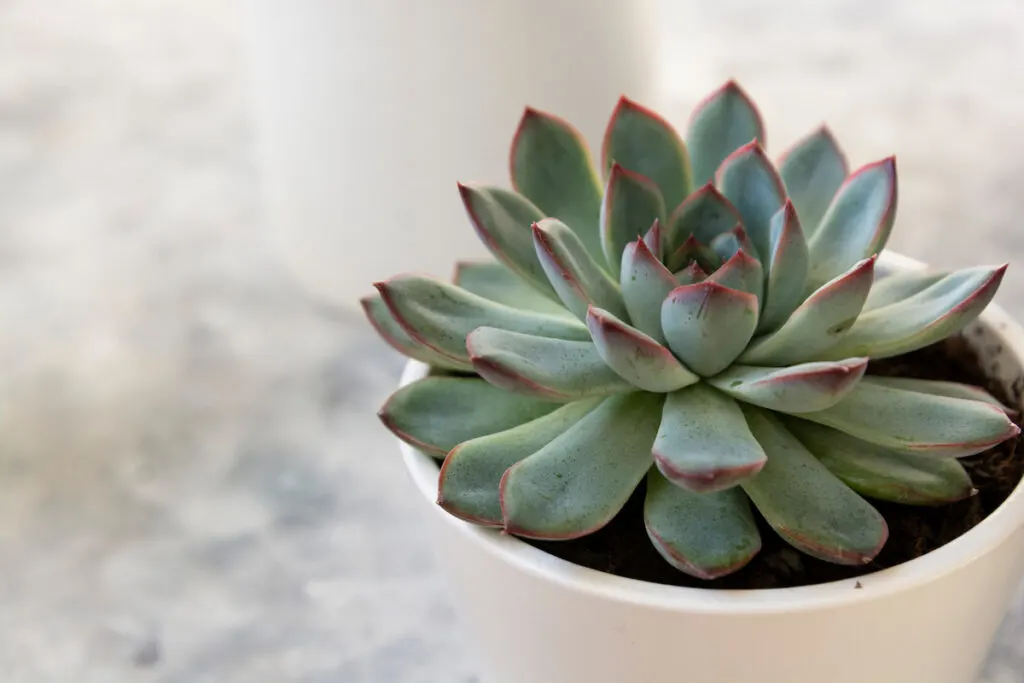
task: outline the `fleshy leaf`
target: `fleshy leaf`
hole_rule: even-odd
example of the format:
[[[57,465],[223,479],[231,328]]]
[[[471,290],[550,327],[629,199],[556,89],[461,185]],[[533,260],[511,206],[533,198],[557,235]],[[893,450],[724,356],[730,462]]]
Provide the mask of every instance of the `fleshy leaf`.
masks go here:
[[[635,387],[647,391],[661,393],[670,392],[695,383],[700,379],[683,366],[670,351],[653,338],[630,326],[606,311],[592,307],[588,314],[587,323],[598,353],[612,370]]]
[[[762,296],[764,277],[761,263],[741,249],[707,278],[707,279],[727,287],[752,294],[760,301]]]
[[[957,460],[950,458],[936,458],[925,455],[901,453],[856,438],[834,429],[802,420],[786,420],[786,426],[834,475],[860,494],[877,499],[912,505],[938,505],[953,502],[971,496],[974,491],[969,475]]]
[[[826,410],[802,414],[805,419],[837,429],[864,440],[898,451],[945,457],[960,457],[980,452],[1018,434],[1020,430],[1001,409],[990,403],[918,392],[876,382],[872,377],[865,377],[839,402]]]
[[[619,512],[651,466],[651,448],[658,426],[662,395],[638,392],[609,398],[548,445],[509,469],[502,478],[500,488],[501,504],[506,532],[523,537],[553,540],[565,540],[584,536],[604,526]]]
[[[785,541],[807,554],[832,563],[854,565],[867,564],[878,554],[888,537],[888,529],[884,519],[873,507],[834,475],[820,462],[770,413],[751,406],[744,406],[743,411],[751,431],[767,454],[767,462],[759,474],[741,485],[764,518]]]
[[[778,167],[788,195],[794,204],[801,223],[808,235],[812,235],[819,225],[837,191],[849,173],[847,161],[835,138],[827,126],[822,126],[788,150],[779,160]]]
[[[747,427],[742,412],[734,400],[702,383],[670,393],[665,402],[660,426],[653,448],[653,454],[658,470],[675,485],[699,492],[717,491],[729,488],[759,472],[764,465],[765,454]]]
[[[993,298],[1001,282],[1006,269],[1006,265],[994,268],[978,267],[954,272],[907,299],[866,312],[858,318],[846,336],[823,354],[824,358],[855,354],[878,358],[890,357],[922,348],[954,334],[978,317]]]
[[[742,225],[737,223],[734,227],[712,240],[710,244],[711,248],[721,261],[726,261],[739,251],[744,251],[748,254],[753,255],[757,254],[757,251]]]
[[[666,259],[668,268],[673,271],[683,268],[692,262],[696,262],[703,269],[710,272],[716,270],[721,262],[716,252],[708,246],[698,241],[696,237],[692,235]]]
[[[661,260],[664,249],[663,231],[659,220],[655,220],[648,231],[643,237],[643,240],[648,249],[657,260]]]
[[[732,152],[752,140],[757,139],[763,144],[765,140],[765,130],[759,113],[753,102],[734,81],[730,81],[698,105],[691,119],[686,138],[692,164],[692,177],[694,186],[702,185],[712,179],[720,165]]]
[[[436,352],[411,338],[394,317],[378,293],[361,299],[360,303],[369,321],[377,333],[393,348],[404,355],[432,366],[452,370],[470,370],[472,365],[465,361],[459,361],[451,359]]]
[[[554,315],[565,316],[569,313],[560,303],[540,293],[509,268],[499,262],[474,262],[460,261],[456,265],[453,281],[455,285],[472,293],[498,303],[525,310]]]
[[[658,187],[666,205],[671,208],[677,206],[690,191],[690,163],[685,145],[676,130],[660,115],[622,96],[611,118],[604,137],[602,148],[603,168],[608,171],[617,163],[652,180]]]
[[[853,325],[862,308],[871,286],[875,259],[873,257],[854,265],[852,269],[824,285],[804,301],[779,329],[753,341],[740,358],[740,362],[753,365],[773,366],[788,365],[818,358],[826,354]],[[850,357],[855,354],[844,354],[838,358]]]
[[[661,308],[666,296],[679,285],[672,274],[651,252],[644,241],[637,241],[627,245],[623,253],[621,277],[621,291],[630,320],[635,327],[661,343],[665,343],[665,338],[661,326]]]
[[[677,486],[664,478],[655,467],[648,472],[644,511],[645,528],[652,543],[665,560],[678,569],[694,577],[710,580],[735,572],[747,564],[761,549],[761,540],[747,497],[738,489],[707,493],[696,493]]]
[[[592,162],[586,142],[577,130],[567,122],[553,115],[526,108],[512,143],[510,162],[511,179],[515,190],[531,200],[546,216],[556,218],[568,225],[578,236],[596,262],[605,265],[598,227],[602,190],[601,184]]]
[[[922,379],[903,377],[892,377],[872,376],[872,382],[878,385],[942,396],[960,398],[988,403],[999,408],[1011,416],[1018,414],[1018,410],[1007,406],[982,388],[975,386],[958,382]]]
[[[676,250],[692,235],[702,244],[710,244],[715,237],[731,229],[741,221],[741,217],[737,209],[716,189],[712,183],[708,183],[689,196],[673,210],[667,224],[666,236],[667,248],[670,254]]]
[[[757,299],[753,295],[725,287],[709,280],[700,283],[678,287],[669,294],[662,306],[662,328],[669,346],[688,368],[702,376],[712,376],[728,367],[744,349],[752,336],[757,322]]]
[[[783,208],[773,217],[770,230],[771,236],[770,253],[766,259],[768,272],[765,299],[758,331],[762,333],[776,329],[783,324],[801,302],[805,291],[808,268],[808,248],[800,222],[793,204],[788,199]]]
[[[602,246],[613,277],[618,277],[623,250],[626,245],[651,226],[653,221],[665,221],[665,205],[657,185],[652,181],[617,164],[613,164],[608,179],[601,207],[600,224]]]
[[[552,286],[567,308],[580,320],[585,320],[588,306],[595,305],[622,315],[626,312],[621,292],[616,284],[599,264],[593,260],[576,234],[563,223],[556,219],[545,219],[533,225],[536,253]]]
[[[697,262],[691,262],[689,266],[674,274],[679,285],[687,285],[702,282],[707,279],[707,275]]]
[[[716,175],[716,184],[720,191],[738,210],[742,218],[742,223],[755,247],[758,258],[767,260],[767,256],[770,252],[770,234],[772,217],[783,207],[786,197],[782,182],[760,144],[755,141],[738,149],[723,162]]]
[[[425,276],[406,275],[375,285],[391,313],[408,335],[414,340],[446,358],[459,363],[467,363],[466,338],[474,329],[484,326],[570,340],[589,340],[589,333],[584,326],[566,318],[520,310],[491,301],[450,284]]]
[[[482,327],[473,331],[466,341],[474,369],[488,382],[505,390],[552,401],[566,402],[589,397],[632,391],[633,387],[607,366],[592,342],[577,342],[506,331],[488,327]]]
[[[883,307],[902,301],[930,287],[949,275],[949,272],[935,271],[927,269],[918,269],[898,272],[881,276],[876,267],[875,281],[864,307],[864,312]]]
[[[548,414],[507,430],[463,442],[450,451],[444,461],[439,477],[438,504],[455,516],[474,523],[495,526],[503,525],[499,496],[500,479],[507,469],[545,446],[578,422],[599,404],[602,399],[592,398],[567,404]]]
[[[897,189],[895,160],[891,157],[862,167],[849,176],[839,189],[820,225],[809,239],[810,267],[808,288],[817,287],[848,269],[856,262],[880,253],[885,245],[894,221],[897,204]]]
[[[830,407],[843,398],[863,377],[868,362],[867,358],[853,358],[842,361],[806,363],[782,368],[770,368],[740,365],[734,365],[707,381],[720,390],[742,401],[780,412],[789,413],[801,413],[821,410]]]
[[[442,457],[458,444],[474,438],[507,430],[547,414],[558,408],[557,404],[506,392],[477,378],[459,377],[428,377],[402,387],[390,396],[378,414],[384,425],[402,440],[434,457]]]
[[[496,258],[529,283],[552,299],[557,301],[557,296],[551,286],[537,258],[533,244],[531,229],[532,224],[544,217],[543,213],[522,195],[504,189],[475,184],[459,184],[459,191],[468,216],[480,239]]]

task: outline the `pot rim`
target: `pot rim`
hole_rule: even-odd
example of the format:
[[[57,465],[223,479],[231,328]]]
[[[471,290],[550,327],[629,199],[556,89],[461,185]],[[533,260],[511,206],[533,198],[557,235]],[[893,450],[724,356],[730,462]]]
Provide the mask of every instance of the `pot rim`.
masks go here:
[[[731,590],[672,586],[622,577],[578,565],[549,554],[501,531],[472,524],[454,517],[438,506],[433,506],[455,533],[524,572],[566,589],[603,599],[674,612],[726,614],[745,613],[788,613],[820,610],[869,602],[937,580],[992,552],[1024,524],[1024,484],[1023,480],[999,507],[980,523],[953,541],[927,554],[896,566],[854,578],[814,585],[788,588]],[[1024,329],[998,305],[990,304],[978,319],[1024,366]],[[436,498],[439,467],[437,461],[399,441],[404,462],[417,488],[433,504]],[[899,270],[925,267],[922,263],[888,250],[881,255],[880,264]],[[425,376],[428,367],[420,362],[409,360],[400,381],[400,387]]]

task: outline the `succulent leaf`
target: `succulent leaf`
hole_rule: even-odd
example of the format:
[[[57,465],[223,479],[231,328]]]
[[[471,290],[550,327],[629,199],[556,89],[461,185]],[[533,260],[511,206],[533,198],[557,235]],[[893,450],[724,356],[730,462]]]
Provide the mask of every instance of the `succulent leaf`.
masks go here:
[[[764,279],[764,274],[760,261],[750,256],[744,250],[740,250],[709,276],[707,280],[715,282],[724,286],[751,294],[758,299],[759,305],[762,298]]]
[[[707,492],[727,489],[759,472],[764,465],[765,454],[747,427],[742,413],[736,401],[701,382],[669,394],[664,404],[661,422],[653,448],[654,461],[659,471],[674,484],[698,492]]]
[[[736,364],[708,380],[711,385],[741,401],[784,413],[802,413],[823,410],[839,402],[862,378],[867,367],[868,358],[852,358],[836,362],[812,362],[781,368],[770,368],[740,365]]]
[[[378,334],[394,349],[406,356],[435,367],[452,370],[471,370],[471,364],[466,361],[453,360],[434,351],[410,337],[394,317],[378,292],[377,294],[361,298],[360,303],[369,321]]]
[[[621,275],[621,291],[630,320],[635,327],[661,343],[666,341],[661,326],[661,306],[668,294],[679,285],[673,275],[651,252],[645,241],[638,241],[626,245],[623,253]]]
[[[796,212],[807,234],[812,235],[819,225],[837,191],[849,173],[847,161],[835,138],[824,124],[811,134],[798,142],[780,158],[778,165],[787,193],[796,208]]]
[[[749,429],[767,454],[766,464],[759,474],[741,485],[764,518],[785,541],[809,555],[833,563],[855,565],[868,563],[878,554],[888,537],[888,529],[884,519],[873,507],[836,477],[820,462],[770,413],[751,406],[743,406]]]
[[[482,326],[468,336],[467,345],[474,369],[488,382],[507,391],[552,401],[567,402],[589,397],[632,391],[633,387],[606,364],[592,342],[577,342],[506,331]]]
[[[505,531],[522,537],[553,540],[565,540],[586,535],[606,525],[624,505],[651,466],[651,448],[658,426],[662,395],[639,392],[608,398],[552,442],[507,470],[501,481],[500,494]]]
[[[762,333],[776,329],[784,323],[802,301],[809,267],[807,243],[793,203],[787,200],[783,208],[773,216],[770,228],[771,245],[769,254],[766,259],[768,275],[763,310],[757,332]]]
[[[607,173],[617,163],[652,180],[658,187],[666,205],[671,208],[677,206],[691,190],[689,157],[684,143],[673,127],[660,115],[622,96],[614,111],[605,134],[602,147],[603,167]]]
[[[732,289],[710,281],[681,286],[671,291],[662,306],[662,327],[669,346],[688,368],[702,376],[713,376],[728,367],[744,349],[752,336],[757,322],[757,299],[751,294]]]
[[[956,459],[897,452],[856,438],[834,429],[802,420],[794,419],[785,422],[787,428],[837,477],[857,492],[876,499],[911,505],[938,505],[956,501],[971,496],[974,491],[969,475]]]
[[[666,561],[676,568],[697,578],[709,580],[729,574],[745,566],[761,549],[761,540],[747,497],[738,489],[706,493],[691,492],[668,481],[655,467],[648,472],[644,509],[644,524],[651,542]]]
[[[531,225],[544,217],[543,213],[522,195],[504,189],[475,184],[459,184],[459,191],[468,216],[480,239],[495,257],[549,298],[557,301],[557,296],[551,286],[537,258],[532,239]]]
[[[810,268],[808,284],[810,288],[817,287],[848,269],[856,262],[880,253],[886,243],[894,221],[897,204],[897,193],[895,160],[891,157],[862,167],[849,176],[840,187],[819,226],[809,238]]]
[[[670,254],[676,250],[692,235],[702,244],[710,244],[715,237],[728,231],[742,221],[738,211],[711,183],[707,183],[676,206],[668,220],[666,233],[667,249]]]
[[[721,260],[716,252],[708,246],[700,242],[695,236],[691,235],[667,259],[667,265],[670,270],[675,271],[695,262],[704,270],[710,272],[716,270],[721,264]]]
[[[822,286],[803,302],[779,329],[754,340],[740,357],[740,362],[753,365],[774,366],[786,365],[819,358],[825,355],[853,325],[863,306],[871,286],[875,259],[871,258],[854,265],[850,270]],[[849,357],[856,354],[844,354],[837,358]]]
[[[598,353],[612,370],[632,385],[641,390],[659,393],[667,393],[695,383],[700,379],[682,365],[670,351],[653,338],[630,326],[606,311],[592,307],[588,314],[587,323]]]
[[[732,228],[713,239],[710,244],[711,248],[721,261],[727,260],[733,256],[739,251],[743,251],[751,255],[756,255],[757,251],[742,225],[738,224]]]
[[[490,301],[453,285],[425,276],[405,275],[375,285],[391,313],[409,337],[451,361],[462,364],[470,362],[465,339],[471,331],[482,326],[490,326],[502,329],[571,340],[589,340],[589,333],[583,325],[564,317],[524,311]]]
[[[648,231],[643,237],[643,241],[651,253],[657,260],[661,260],[664,249],[663,231],[659,220],[655,220]]]
[[[847,335],[822,355],[824,359],[853,354],[865,355],[874,358],[890,357],[925,347],[957,332],[975,319],[992,300],[1001,282],[1006,269],[1006,265],[994,268],[980,267],[957,271],[948,275],[906,299],[865,312],[855,322]]]
[[[514,189],[533,202],[546,216],[559,219],[574,231],[597,263],[605,265],[598,227],[602,188],[585,141],[576,129],[567,122],[553,115],[526,108],[512,143],[510,163],[511,178]]]
[[[699,186],[712,180],[721,163],[735,150],[754,139],[764,143],[765,133],[760,114],[752,101],[733,80],[710,95],[696,107],[690,122],[686,138],[692,164],[693,186]]]
[[[890,377],[872,376],[872,382],[878,385],[935,395],[979,401],[998,407],[1010,416],[1016,415],[1019,411],[1004,405],[1002,402],[980,387],[957,382],[900,377]]]
[[[885,274],[881,274],[876,266],[875,281],[864,307],[864,312],[883,307],[899,302],[916,294],[938,282],[949,275],[949,272],[935,271],[926,269],[914,270]]]
[[[677,281],[678,285],[687,285],[702,282],[707,279],[707,275],[703,270],[698,263],[694,261],[688,266],[682,270],[673,275]]]
[[[665,205],[658,187],[654,182],[615,163],[611,167],[601,207],[600,228],[604,253],[613,277],[618,278],[622,254],[625,245],[634,240],[655,221],[665,221]]]
[[[498,262],[475,262],[461,261],[456,264],[453,280],[453,284],[472,293],[498,303],[525,310],[552,315],[567,316],[568,312],[561,303],[542,294],[503,264]],[[531,240],[531,253],[533,249]]]
[[[960,457],[980,452],[1018,434],[1020,430],[1001,409],[986,402],[923,393],[897,387],[865,377],[835,405],[825,410],[801,414],[805,419],[834,428],[869,442],[902,452],[919,453],[942,457]]]
[[[434,457],[442,457],[458,444],[473,438],[500,432],[525,423],[547,414],[558,408],[557,404],[503,391],[477,378],[463,377],[428,377],[402,387],[390,396],[378,414],[385,426],[403,441]]]
[[[771,246],[770,234],[772,217],[782,208],[786,200],[785,190],[778,174],[759,143],[755,141],[738,149],[723,162],[716,175],[716,184],[720,191],[738,210],[742,218],[742,223],[755,248],[755,255],[760,259],[767,260]]]
[[[470,522],[492,526],[501,526],[503,522],[499,497],[500,480],[507,469],[544,447],[583,418],[601,402],[602,398],[592,398],[569,403],[552,412],[510,429],[465,441],[454,447],[444,460],[439,477],[438,504],[453,515]]]

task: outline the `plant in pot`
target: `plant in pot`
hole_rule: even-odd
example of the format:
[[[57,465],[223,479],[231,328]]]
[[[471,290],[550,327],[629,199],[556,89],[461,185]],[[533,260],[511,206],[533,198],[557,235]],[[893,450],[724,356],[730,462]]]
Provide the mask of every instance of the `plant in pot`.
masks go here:
[[[453,284],[411,274],[386,281],[361,303],[382,338],[414,361],[379,416],[401,440],[413,479],[432,500],[434,537],[480,651],[488,683],[716,682],[822,683],[968,683],[976,674],[1024,566],[1024,493],[1015,489],[1021,473],[1011,382],[1020,372],[1023,332],[990,303],[1006,266],[938,272],[882,251],[895,220],[897,170],[891,157],[851,172],[829,130],[820,128],[772,164],[763,150],[764,124],[749,97],[732,81],[708,97],[692,115],[685,141],[665,119],[624,97],[614,111],[603,142],[599,176],[581,138],[565,120],[527,108],[513,141],[510,164],[514,191],[476,184],[458,186],[470,221],[498,261],[457,265]]]

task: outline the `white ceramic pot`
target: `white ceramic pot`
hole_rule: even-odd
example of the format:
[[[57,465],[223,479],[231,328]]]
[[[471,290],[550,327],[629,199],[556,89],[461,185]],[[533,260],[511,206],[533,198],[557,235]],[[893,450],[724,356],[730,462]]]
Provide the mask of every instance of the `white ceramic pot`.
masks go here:
[[[972,683],[977,675],[1024,570],[1024,484],[996,511],[954,542],[908,563],[853,580],[796,588],[750,591],[729,591],[673,587],[622,578],[574,565],[501,533],[462,522],[435,505],[438,463],[402,444],[404,458],[413,481],[422,494],[436,556],[447,574],[472,648],[477,652],[485,683],[925,683]],[[1024,330],[994,304],[986,310],[968,336],[981,354],[986,367],[1008,383],[1020,376],[1024,354]],[[880,264],[893,268],[920,267],[915,261],[885,253]],[[423,376],[426,366],[411,362],[403,378],[404,384]]]
[[[353,306],[370,282],[406,269],[448,277],[453,260],[485,254],[467,221],[455,184],[457,180],[508,184],[508,148],[525,104],[550,111],[571,121],[596,145],[621,93],[651,103],[658,53],[652,0],[523,0],[486,2],[478,0],[246,0],[242,3],[246,52],[264,193],[267,201],[270,246],[302,284],[322,300]]]

